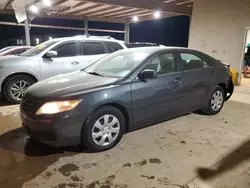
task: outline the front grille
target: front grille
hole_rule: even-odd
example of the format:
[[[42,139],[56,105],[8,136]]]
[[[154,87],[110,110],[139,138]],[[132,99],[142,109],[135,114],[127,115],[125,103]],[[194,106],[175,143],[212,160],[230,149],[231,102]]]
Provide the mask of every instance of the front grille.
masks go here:
[[[35,114],[41,106],[41,104],[35,101],[30,100],[26,100],[22,102],[20,108],[21,106],[21,110],[26,113],[31,114]]]

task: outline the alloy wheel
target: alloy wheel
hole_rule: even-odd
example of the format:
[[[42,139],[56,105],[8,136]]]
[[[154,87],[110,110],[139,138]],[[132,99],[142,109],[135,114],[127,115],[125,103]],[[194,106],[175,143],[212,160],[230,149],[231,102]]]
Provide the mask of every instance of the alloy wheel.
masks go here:
[[[24,80],[20,80],[20,81],[15,82],[10,89],[11,90],[11,94],[13,98],[19,101],[22,99],[25,93],[30,86],[31,86],[29,82],[28,84],[28,82]]]

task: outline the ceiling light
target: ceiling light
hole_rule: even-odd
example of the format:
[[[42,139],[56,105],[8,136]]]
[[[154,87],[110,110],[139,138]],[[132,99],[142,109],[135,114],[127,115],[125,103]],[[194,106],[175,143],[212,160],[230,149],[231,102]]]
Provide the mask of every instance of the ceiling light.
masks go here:
[[[135,22],[137,22],[139,20],[137,16],[135,16],[131,19]]]
[[[40,43],[40,39],[38,38],[36,38],[36,44],[38,45]]]
[[[161,12],[160,11],[156,11],[154,14],[154,18],[158,19],[159,18],[161,17]]]
[[[38,13],[38,8],[36,6],[32,5],[32,7],[31,5],[29,9],[33,12],[36,13]]]
[[[43,0],[43,4],[47,6],[51,6],[51,1],[49,0]]]

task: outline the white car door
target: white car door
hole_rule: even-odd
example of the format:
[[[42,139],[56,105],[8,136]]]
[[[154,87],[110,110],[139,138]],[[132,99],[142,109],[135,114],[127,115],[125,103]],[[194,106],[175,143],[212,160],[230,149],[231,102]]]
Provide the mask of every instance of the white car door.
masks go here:
[[[56,75],[75,71],[81,69],[81,53],[80,42],[76,41],[69,41],[61,43],[52,49],[51,50],[51,51],[55,51],[57,52],[57,56],[52,58],[45,58],[47,57],[42,58],[41,69],[41,77],[42,79],[46,79]]]
[[[85,68],[98,60],[109,54],[108,51],[102,42],[98,41],[83,41],[82,45],[83,47],[83,55],[81,59],[82,63],[81,65],[83,70],[84,67]]]

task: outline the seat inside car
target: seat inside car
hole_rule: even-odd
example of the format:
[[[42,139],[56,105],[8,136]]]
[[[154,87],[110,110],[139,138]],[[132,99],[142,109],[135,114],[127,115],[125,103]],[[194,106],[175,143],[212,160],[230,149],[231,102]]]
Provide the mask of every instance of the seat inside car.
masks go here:
[[[203,62],[200,60],[190,60],[189,62],[185,61],[184,66],[183,65],[184,70],[190,70],[202,68],[204,67]]]

